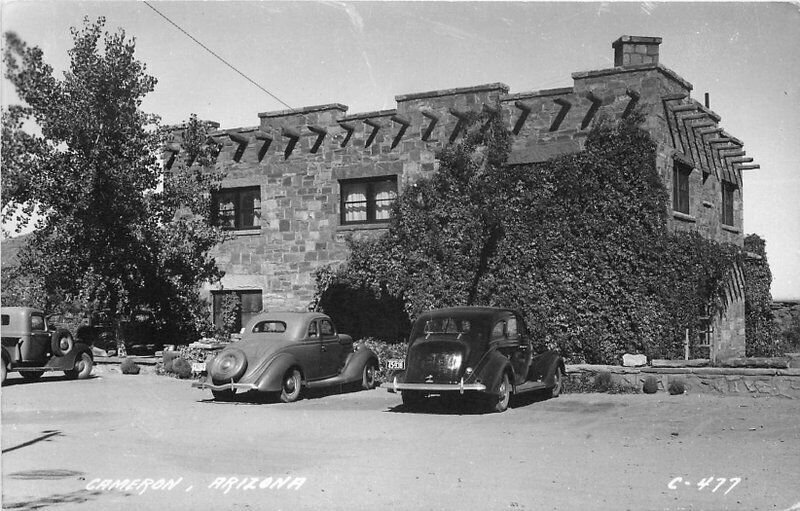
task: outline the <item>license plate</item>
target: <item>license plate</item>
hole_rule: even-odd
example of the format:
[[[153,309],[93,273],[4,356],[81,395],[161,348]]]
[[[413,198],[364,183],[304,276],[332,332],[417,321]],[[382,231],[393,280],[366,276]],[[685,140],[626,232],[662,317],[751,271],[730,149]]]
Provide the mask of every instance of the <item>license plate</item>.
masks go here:
[[[206,370],[206,365],[205,363],[193,362],[192,365],[192,371],[198,373],[207,371]]]
[[[405,365],[405,360],[403,359],[389,359],[387,362],[387,368],[390,370],[400,370],[404,369]]]

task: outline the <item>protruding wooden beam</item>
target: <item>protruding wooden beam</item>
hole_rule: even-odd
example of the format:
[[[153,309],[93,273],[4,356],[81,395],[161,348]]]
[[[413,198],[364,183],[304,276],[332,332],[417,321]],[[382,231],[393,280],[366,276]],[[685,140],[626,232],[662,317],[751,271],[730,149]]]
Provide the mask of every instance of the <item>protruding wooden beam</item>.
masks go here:
[[[518,135],[525,123],[531,111],[531,107],[525,103],[521,101],[516,101],[514,104],[516,108],[520,110],[520,114],[518,118],[512,131],[514,135]]]
[[[630,89],[626,89],[626,95],[630,98],[622,114],[622,118],[627,118],[633,111],[638,103],[640,99],[640,92]]]
[[[590,91],[584,96],[591,101],[591,105],[584,117],[581,124],[581,130],[586,129],[589,125],[599,109],[603,102],[601,98],[597,97],[594,93]]]
[[[314,143],[310,151],[312,154],[316,154],[324,139],[327,134],[327,130],[320,126],[312,125],[307,127],[311,132],[317,135],[317,138]]]
[[[571,102],[564,98],[557,98],[553,100],[556,104],[560,106],[560,110],[554,119],[549,129],[550,132],[557,131],[562,123],[568,112],[572,106]]]
[[[273,137],[265,132],[258,131],[254,134],[256,139],[263,142],[258,152],[258,161],[261,162],[265,156],[271,145],[273,141]]]
[[[400,128],[397,133],[393,140],[391,147],[393,149],[399,144],[411,123],[411,121],[405,117],[400,115],[395,115],[391,117],[392,121],[400,125]]]
[[[422,115],[430,121],[425,131],[422,135],[422,141],[429,141],[435,127],[439,120],[438,116],[432,112],[422,111]]]
[[[452,143],[455,141],[464,127],[468,116],[467,112],[463,112],[452,108],[448,111],[452,114],[451,115],[455,116],[458,120],[449,138],[449,142]]]
[[[300,132],[293,128],[286,127],[282,127],[281,131],[281,135],[289,139],[285,148],[284,153],[284,159],[288,159],[294,150],[297,143],[301,136]]]
[[[355,129],[354,125],[344,122],[339,122],[340,127],[346,131],[346,134],[340,145],[342,148],[346,147],[350,140]]]
[[[366,119],[362,122],[368,126],[372,127],[372,131],[368,137],[365,143],[365,148],[369,148],[374,141],[379,131],[382,127],[380,123],[372,119]]]

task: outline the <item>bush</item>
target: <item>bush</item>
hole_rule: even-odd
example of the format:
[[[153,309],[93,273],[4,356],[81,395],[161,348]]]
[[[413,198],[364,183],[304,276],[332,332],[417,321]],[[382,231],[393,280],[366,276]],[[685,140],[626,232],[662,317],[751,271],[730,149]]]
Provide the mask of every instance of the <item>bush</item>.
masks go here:
[[[162,369],[164,373],[173,373],[173,366],[174,360],[180,356],[180,353],[176,351],[164,351],[162,359],[163,360]]]
[[[135,363],[133,359],[129,358],[125,358],[120,366],[122,374],[129,374],[134,375],[139,374],[141,369],[139,365]]]
[[[608,392],[612,388],[613,384],[612,377],[610,373],[606,371],[603,371],[598,373],[595,377],[594,382],[594,386],[597,392]]]
[[[182,379],[186,379],[192,376],[192,369],[190,363],[184,359],[179,357],[174,359],[172,363],[172,371],[178,378]]]
[[[668,387],[668,391],[670,395],[680,395],[685,393],[685,381],[681,378],[677,378],[669,381]]]
[[[651,375],[646,378],[644,382],[643,389],[642,389],[645,394],[655,394],[658,390],[658,381],[656,377]]]

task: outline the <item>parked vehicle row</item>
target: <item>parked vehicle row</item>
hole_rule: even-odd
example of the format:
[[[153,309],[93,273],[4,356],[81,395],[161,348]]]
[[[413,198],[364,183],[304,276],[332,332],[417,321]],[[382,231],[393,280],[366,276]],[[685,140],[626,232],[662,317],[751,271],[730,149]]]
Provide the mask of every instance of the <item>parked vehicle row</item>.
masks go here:
[[[532,339],[522,316],[513,310],[493,307],[459,307],[434,310],[423,314],[413,324],[405,359],[388,359],[387,364],[395,373],[382,387],[401,396],[403,404],[409,407],[420,405],[431,395],[457,399],[473,397],[483,400],[491,411],[502,412],[507,409],[512,395],[540,390],[558,397],[564,372],[564,361],[554,349],[534,355]],[[369,390],[377,386],[378,357],[370,348],[354,342],[350,335],[339,333],[330,317],[318,312],[259,313],[242,331],[241,340],[227,346],[206,364],[207,380],[193,383],[193,387],[210,390],[216,400],[229,400],[239,393],[252,392],[274,394],[286,403],[298,400],[306,389],[350,385]],[[41,310],[24,307],[2,308],[2,378],[4,383],[8,371],[17,371],[27,380],[37,379],[46,371],[62,371],[70,378],[88,378],[94,365],[90,344],[75,341],[68,330],[52,328]]]

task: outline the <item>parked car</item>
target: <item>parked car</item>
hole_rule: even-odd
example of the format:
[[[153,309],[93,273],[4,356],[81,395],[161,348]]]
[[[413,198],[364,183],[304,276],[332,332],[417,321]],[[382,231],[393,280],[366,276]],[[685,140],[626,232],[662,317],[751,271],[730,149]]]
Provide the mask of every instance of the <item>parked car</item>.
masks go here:
[[[90,376],[93,366],[92,348],[84,343],[76,342],[69,330],[51,328],[42,310],[29,307],[3,307],[0,314],[2,324],[0,327],[2,347],[2,382],[5,383],[8,371],[18,371],[25,380],[36,380],[48,371],[63,371],[68,378],[84,379]]]
[[[282,402],[293,402],[301,397],[303,389],[325,387],[359,382],[364,389],[375,388],[378,359],[374,352],[363,346],[355,346],[353,340],[349,335],[337,333],[334,323],[327,315],[313,312],[283,312],[279,313],[263,313],[255,316],[243,330],[242,338],[224,349],[205,365],[209,381],[192,383],[194,387],[211,390],[215,399],[221,400],[230,399],[238,392],[254,391],[279,394]]]
[[[507,409],[511,395],[534,391],[546,391],[555,397],[560,393],[562,377],[565,373],[563,360],[554,349],[534,356],[531,339],[522,316],[513,310],[488,307],[458,307],[430,311],[421,315],[413,325],[405,360],[395,359],[388,361],[388,368],[398,370],[392,381],[382,385],[390,392],[400,392],[404,404],[408,406],[418,405],[429,395],[453,397],[469,394],[477,394],[486,398],[491,410],[501,412]]]
[[[152,345],[154,352],[163,349],[163,343],[156,320],[152,312],[142,309],[128,315],[115,315],[107,310],[100,310],[82,313],[78,319],[79,325],[76,331],[76,338],[81,342],[108,351],[116,351]],[[75,319],[66,315],[52,315],[52,322],[61,322],[65,324],[76,323]],[[122,351],[121,356],[126,353]]]

